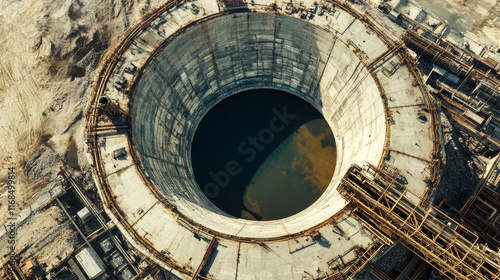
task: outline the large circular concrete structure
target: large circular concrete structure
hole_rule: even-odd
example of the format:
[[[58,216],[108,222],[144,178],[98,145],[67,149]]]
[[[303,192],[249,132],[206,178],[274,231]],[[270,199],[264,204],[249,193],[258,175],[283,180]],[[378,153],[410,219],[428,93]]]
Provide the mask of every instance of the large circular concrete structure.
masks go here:
[[[181,213],[218,232],[233,234],[240,231],[239,236],[259,238],[262,227],[266,227],[267,237],[281,236],[302,231],[316,225],[318,220],[325,220],[345,206],[335,187],[351,163],[362,164],[366,161],[376,164],[380,161],[386,136],[385,117],[382,99],[374,80],[356,55],[342,42],[326,31],[306,21],[286,16],[267,13],[239,13],[218,17],[194,26],[177,36],[161,52],[146,70],[134,92],[134,99],[132,123],[132,138],[144,168],[160,191],[170,203],[175,204]],[[191,168],[189,152],[192,139],[198,124],[207,111],[221,100],[233,94],[251,88],[275,88],[297,95],[311,103],[322,113],[334,132],[339,152],[336,171],[328,189],[318,201],[305,211],[286,219],[266,222],[248,221],[230,217],[212,204],[198,187]]]
[[[353,164],[369,163],[383,169],[400,174],[416,203],[428,201],[439,172],[434,162],[438,153],[436,129],[423,85],[405,50],[368,17],[339,2],[319,7],[323,12],[301,19],[297,14],[287,15],[280,12],[288,10],[286,3],[260,3],[240,9],[233,9],[217,1],[203,0],[181,5],[167,4],[146,15],[143,21],[132,28],[104,59],[90,99],[86,117],[86,129],[95,179],[109,214],[135,247],[181,278],[240,279],[293,279],[325,277],[356,266],[357,255],[372,249],[372,257],[379,253],[374,244],[387,243],[353,217],[336,188],[348,168]],[[312,205],[294,216],[272,221],[253,221],[232,217],[213,205],[198,187],[191,167],[190,146],[197,126],[208,110],[225,98],[246,90],[260,88],[278,89],[303,98],[321,112],[334,133],[338,153],[335,173],[326,192]]]

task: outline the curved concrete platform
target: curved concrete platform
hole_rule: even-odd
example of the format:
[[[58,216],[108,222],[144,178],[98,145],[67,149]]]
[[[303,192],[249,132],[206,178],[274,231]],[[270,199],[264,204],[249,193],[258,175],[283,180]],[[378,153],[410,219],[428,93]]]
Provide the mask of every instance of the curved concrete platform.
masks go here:
[[[345,263],[353,262],[358,254],[378,240],[352,216],[335,188],[351,164],[368,162],[391,172],[398,172],[418,203],[429,200],[439,172],[437,161],[437,131],[423,85],[404,48],[367,17],[351,9],[348,4],[339,2],[323,14],[306,21],[294,16],[284,15],[285,3],[277,1],[278,11],[272,11],[268,2],[241,10],[221,11],[220,1],[201,0],[177,6],[168,4],[145,16],[145,20],[133,27],[108,55],[103,62],[90,99],[86,117],[86,131],[89,138],[89,155],[94,167],[94,176],[108,212],[134,246],[182,278],[202,274],[214,279],[297,279],[329,275]],[[302,212],[284,219],[264,222],[250,221],[229,216],[213,205],[196,185],[190,163],[190,146],[196,127],[205,113],[220,100],[250,88],[276,88],[296,95],[308,101],[322,113],[332,129],[337,143],[338,156],[335,174],[327,190],[315,203]],[[124,147],[127,155],[117,156],[114,152]],[[190,8],[194,2],[201,12],[193,13]],[[99,103],[103,97],[109,101],[106,107]],[[122,113],[130,118],[119,118]]]

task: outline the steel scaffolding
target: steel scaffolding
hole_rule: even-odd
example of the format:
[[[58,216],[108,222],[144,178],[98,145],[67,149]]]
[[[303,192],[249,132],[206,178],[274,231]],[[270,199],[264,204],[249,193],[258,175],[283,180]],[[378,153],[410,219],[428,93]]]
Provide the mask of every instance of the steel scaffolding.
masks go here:
[[[481,244],[477,235],[447,216],[445,213],[429,205],[420,203],[421,199],[410,192],[392,176],[370,165],[362,168],[354,164],[345,175],[339,187],[340,194],[366,218],[366,222],[376,227],[390,238],[395,239],[433,267],[437,272],[451,279],[500,279],[500,255]]]
[[[474,194],[464,205],[460,211],[460,216],[466,226],[477,231],[479,236],[488,243],[489,247],[496,249],[500,248],[500,194],[488,187],[483,187]]]

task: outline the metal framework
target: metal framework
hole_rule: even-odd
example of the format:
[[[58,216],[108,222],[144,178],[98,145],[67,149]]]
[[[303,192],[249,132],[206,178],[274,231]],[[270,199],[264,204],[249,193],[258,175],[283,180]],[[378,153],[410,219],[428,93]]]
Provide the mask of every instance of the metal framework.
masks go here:
[[[466,226],[477,231],[480,237],[487,242],[488,246],[497,251],[500,247],[500,194],[488,187],[484,187],[476,192],[465,204],[460,211],[461,218]]]
[[[387,243],[380,241],[371,244],[367,249],[358,251],[358,257],[351,263],[342,270],[338,271],[326,278],[326,279],[330,280],[334,280],[351,279],[363,270],[371,261],[378,253],[384,250],[388,247]]]
[[[437,43],[428,39],[414,30],[409,29],[405,31],[402,37],[403,40],[408,47],[414,49],[420,57],[423,55],[429,58],[433,64],[438,64],[446,68],[451,70],[457,74],[457,76],[465,78],[464,83],[470,79],[477,81],[482,81],[487,84],[492,86],[494,88],[498,88],[500,85],[500,81],[492,77],[493,73],[490,71],[484,72],[477,69],[463,57],[456,56],[453,52],[453,47],[449,45],[443,47]],[[482,59],[474,57],[477,61]]]
[[[452,99],[443,94],[443,90],[447,87],[443,87],[436,95],[440,100],[439,104],[442,110],[451,122],[462,131],[474,138],[483,145],[487,148],[495,151],[500,149],[500,142],[494,137],[485,132],[478,128],[481,125],[468,118],[465,113],[468,109],[463,106]]]
[[[98,222],[101,226],[101,227],[108,236],[113,244],[118,250],[125,259],[128,265],[134,270],[136,274],[140,272],[134,264],[132,257],[125,251],[117,237],[110,232],[110,228],[104,217],[98,210],[89,198],[85,196],[84,192],[77,182],[76,182],[66,170],[60,169],[62,174],[73,188],[74,189],[85,206],[91,212],[93,216]],[[63,205],[59,203],[61,208],[66,211],[63,207]]]
[[[393,177],[370,165],[362,168],[354,164],[345,175],[339,187],[339,193],[363,214],[367,222],[376,226],[389,237],[397,240],[433,267],[439,273],[451,279],[500,279],[500,255],[481,244],[477,235],[447,216],[445,213],[428,205],[420,205],[414,202],[421,200],[411,193]]]

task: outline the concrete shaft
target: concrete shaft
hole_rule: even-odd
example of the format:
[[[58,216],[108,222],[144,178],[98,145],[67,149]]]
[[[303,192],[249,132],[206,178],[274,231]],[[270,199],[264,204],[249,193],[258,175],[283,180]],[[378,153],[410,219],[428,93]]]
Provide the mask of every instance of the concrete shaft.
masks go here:
[[[267,237],[280,236],[302,231],[324,221],[345,206],[345,202],[337,192],[336,187],[347,169],[353,163],[363,164],[369,162],[376,165],[380,162],[386,135],[386,118],[380,93],[372,77],[358,57],[347,45],[331,33],[305,21],[296,18],[268,13],[238,13],[218,17],[187,28],[170,42],[146,70],[134,94],[132,129],[133,140],[145,170],[168,201],[174,204],[182,214],[215,231],[247,237],[261,237],[264,228]],[[338,149],[337,167],[327,191],[311,206],[298,214],[281,220],[261,222],[239,219],[228,215],[211,203],[198,187],[192,172],[190,160],[190,146],[197,125],[210,108],[223,99],[244,90],[254,88],[273,88],[283,90],[301,97],[312,104],[322,113],[333,130]]]

